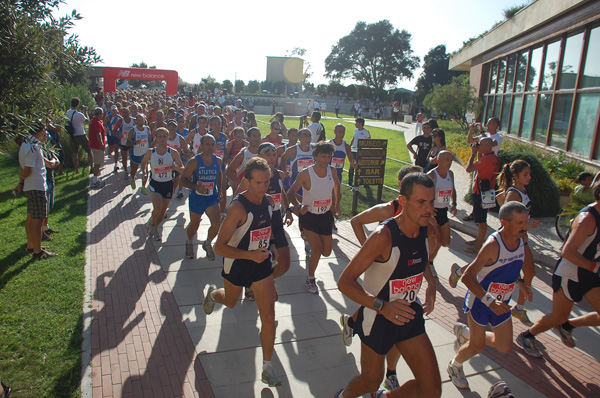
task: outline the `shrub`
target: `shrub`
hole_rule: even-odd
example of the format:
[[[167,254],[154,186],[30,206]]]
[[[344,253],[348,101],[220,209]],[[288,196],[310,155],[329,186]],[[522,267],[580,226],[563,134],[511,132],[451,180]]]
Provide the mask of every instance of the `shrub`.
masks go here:
[[[527,192],[531,200],[531,217],[551,217],[556,216],[560,210],[559,199],[559,189],[549,172],[535,154],[529,151],[521,151],[501,150],[498,155],[502,166],[515,160],[522,159],[530,163],[532,180],[527,187]]]

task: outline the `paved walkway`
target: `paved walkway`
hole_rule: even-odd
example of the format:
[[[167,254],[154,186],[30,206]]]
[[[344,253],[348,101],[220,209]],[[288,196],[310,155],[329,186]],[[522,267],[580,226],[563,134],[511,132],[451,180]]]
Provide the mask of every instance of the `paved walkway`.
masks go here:
[[[332,256],[321,260],[317,272],[320,295],[310,295],[303,290],[306,269],[303,245],[295,225],[286,229],[291,242],[292,264],[289,272],[277,281],[279,300],[276,305],[277,328],[274,361],[275,372],[284,380],[284,387],[269,388],[260,382],[261,358],[258,316],[255,303],[243,301],[233,310],[218,305],[208,318],[201,309],[205,285],[210,282],[222,286],[220,257],[215,262],[206,261],[204,251],[196,245],[196,260],[184,260],[185,227],[188,221],[187,202],[173,199],[162,233],[164,242],[145,241],[145,226],[151,210],[150,198],[131,189],[120,175],[112,174],[104,188],[90,192],[88,235],[88,289],[91,304],[86,309],[84,329],[90,363],[84,358],[83,396],[97,397],[329,397],[360,370],[360,342],[355,338],[351,347],[345,347],[340,340],[339,314],[353,312],[357,307],[337,290],[336,281],[349,259],[358,250],[348,222],[339,222]],[[448,287],[447,280],[452,262],[467,263],[474,257],[463,252],[468,235],[456,230],[452,233],[452,249],[441,249],[435,265],[441,281],[436,309],[426,323],[428,333],[433,342],[443,382],[443,397],[486,396],[490,385],[500,379],[506,380],[518,397],[564,396],[587,397],[600,395],[599,329],[576,330],[577,349],[566,349],[554,333],[549,332],[538,338],[547,351],[542,359],[529,358],[516,346],[512,353],[504,355],[488,349],[465,365],[472,391],[459,391],[449,381],[445,370],[447,362],[454,356],[452,326],[458,319],[465,320],[461,305],[465,289]],[[534,302],[528,306],[531,318],[535,320],[551,309],[550,268],[538,263],[538,278],[534,283]],[[412,377],[407,365],[401,360],[398,368],[401,381]],[[203,220],[198,235],[200,243],[206,236],[207,224]],[[583,306],[574,308],[574,314],[584,314],[592,309]],[[515,322],[515,335],[525,328]]]

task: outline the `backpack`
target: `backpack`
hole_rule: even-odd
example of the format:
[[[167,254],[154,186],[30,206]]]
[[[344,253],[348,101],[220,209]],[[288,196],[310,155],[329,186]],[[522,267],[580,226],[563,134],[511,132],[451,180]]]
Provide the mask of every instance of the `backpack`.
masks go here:
[[[318,130],[319,136],[318,141],[325,141],[326,139],[326,134],[324,125],[321,123],[320,122],[320,127],[319,132]]]
[[[65,129],[68,134],[72,136],[74,133],[74,127],[72,123],[73,118],[76,111],[74,110],[70,119],[65,126]]]

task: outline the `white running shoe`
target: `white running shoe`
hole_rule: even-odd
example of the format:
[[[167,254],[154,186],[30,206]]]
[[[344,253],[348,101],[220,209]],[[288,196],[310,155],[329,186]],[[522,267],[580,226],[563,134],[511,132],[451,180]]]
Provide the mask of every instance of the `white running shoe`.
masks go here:
[[[348,320],[350,319],[350,315],[342,314],[340,318],[340,323],[342,327],[342,339],[345,346],[350,346],[352,342],[354,331],[353,333],[353,328],[351,328],[348,324]]]
[[[202,246],[206,253],[206,258],[210,261],[214,261],[215,259],[215,254],[211,244],[207,241],[205,241]]]
[[[186,241],[185,248],[185,254],[186,258],[191,259],[195,258],[194,257],[194,247],[193,243],[189,242]]]
[[[469,385],[465,375],[462,367],[454,366],[452,364],[452,359],[447,367],[447,371],[450,378],[453,384],[457,387],[463,389],[468,389]]]
[[[454,263],[451,267],[451,273],[449,277],[449,283],[452,288],[456,288],[461,276],[458,275],[459,269],[460,271],[460,267],[458,264]]]
[[[277,387],[282,385],[282,383],[274,374],[272,367],[268,367],[262,371],[262,376],[261,381],[264,383],[269,385],[269,387]]]
[[[456,339],[454,343],[454,351],[457,352],[460,348],[464,344],[469,341],[469,339],[464,337],[463,335],[463,331],[469,327],[467,325],[463,323],[457,322],[454,326],[454,333],[456,337]]]
[[[309,293],[314,294],[318,294],[318,288],[316,285],[316,280],[315,278],[307,277],[305,284],[306,289]]]
[[[208,284],[208,289],[205,297],[203,303],[203,309],[206,314],[209,315],[213,312],[214,308],[216,302],[212,296],[212,292],[213,292],[217,289],[216,285],[212,284],[210,284],[209,286]]]
[[[391,375],[385,379],[383,385],[386,389],[391,391],[400,387],[397,375]]]
[[[525,326],[529,327],[533,326],[533,323],[529,318],[527,314],[527,310],[524,309],[520,310],[516,308],[516,305],[511,311],[512,316],[516,318],[522,322]]]

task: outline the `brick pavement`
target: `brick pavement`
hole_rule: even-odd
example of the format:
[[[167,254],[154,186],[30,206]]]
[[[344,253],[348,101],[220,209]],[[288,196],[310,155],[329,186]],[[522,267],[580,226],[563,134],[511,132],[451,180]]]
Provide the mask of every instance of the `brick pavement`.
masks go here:
[[[91,319],[91,391],[82,391],[84,395],[95,397],[214,397],[213,393],[186,328],[166,277],[159,263],[157,253],[151,241],[146,242],[143,216],[132,190],[120,173],[108,175],[106,186],[98,190],[90,190],[88,226],[88,286],[91,296],[91,305],[86,315]],[[106,166],[104,170],[113,169],[111,164]]]

